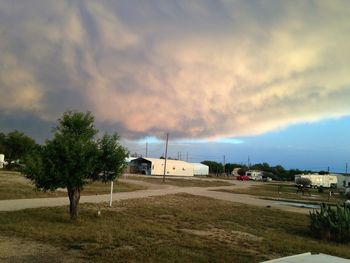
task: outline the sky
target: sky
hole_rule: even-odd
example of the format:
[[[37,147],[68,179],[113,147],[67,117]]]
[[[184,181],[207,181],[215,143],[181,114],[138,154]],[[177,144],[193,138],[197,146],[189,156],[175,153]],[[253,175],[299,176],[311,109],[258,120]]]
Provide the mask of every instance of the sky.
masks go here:
[[[344,170],[346,161],[350,163],[348,132],[350,117],[350,2],[346,0],[286,0],[280,1],[270,0],[182,0],[150,0],[144,1],[126,0],[79,0],[44,1],[34,0],[0,0],[0,130],[6,132],[16,129],[23,131],[41,143],[50,136],[57,119],[67,110],[91,111],[96,119],[96,125],[101,132],[119,132],[124,145],[132,152],[145,153],[145,142],[149,141],[150,153],[157,157],[163,153],[165,132],[170,134],[169,152],[176,157],[181,151],[183,160],[188,154],[191,161],[213,160],[231,162],[246,163],[249,155],[252,163],[267,162],[292,168]]]

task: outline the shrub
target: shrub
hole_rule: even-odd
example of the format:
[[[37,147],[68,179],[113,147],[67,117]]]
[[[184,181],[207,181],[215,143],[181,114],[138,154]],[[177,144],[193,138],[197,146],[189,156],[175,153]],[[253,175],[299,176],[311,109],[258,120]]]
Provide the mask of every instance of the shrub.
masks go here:
[[[321,193],[325,192],[324,191],[324,188],[321,186],[318,187],[318,192]]]
[[[350,209],[346,208],[342,208],[338,205],[334,210],[331,206],[323,203],[321,206],[320,211],[315,210],[310,213],[310,227],[311,233],[314,237],[342,243],[350,242]]]
[[[350,191],[346,191],[345,194],[345,196],[349,201],[350,197]]]
[[[311,180],[308,178],[299,178],[296,180],[296,184],[299,185],[304,186],[302,187],[307,187],[311,185]]]

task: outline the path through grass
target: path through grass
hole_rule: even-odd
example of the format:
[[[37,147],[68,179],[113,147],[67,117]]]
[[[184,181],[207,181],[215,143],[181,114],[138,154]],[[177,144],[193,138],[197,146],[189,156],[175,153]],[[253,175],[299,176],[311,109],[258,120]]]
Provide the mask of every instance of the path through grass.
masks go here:
[[[127,179],[136,180],[147,182],[155,184],[165,184],[177,186],[182,187],[210,187],[225,186],[229,186],[234,184],[228,182],[217,180],[196,179],[168,178],[168,176],[165,180],[165,183],[163,183],[162,178],[158,177],[148,177],[128,176]]]

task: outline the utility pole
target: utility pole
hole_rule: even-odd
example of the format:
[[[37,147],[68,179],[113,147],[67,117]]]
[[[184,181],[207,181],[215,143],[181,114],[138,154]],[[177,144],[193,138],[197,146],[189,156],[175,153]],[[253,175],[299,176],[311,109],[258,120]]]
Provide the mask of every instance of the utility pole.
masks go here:
[[[188,152],[186,152],[186,162],[188,162]]]
[[[180,156],[179,160],[183,159],[182,158],[182,153],[180,151]]]
[[[347,175],[348,167],[348,163],[346,161],[346,170],[345,175]]]
[[[225,154],[223,157],[223,171],[225,175]]]
[[[329,165],[327,169],[328,175],[330,171],[330,169]]]
[[[247,164],[249,170],[250,168],[250,156],[248,156],[248,166]]]
[[[166,137],[166,142],[165,153],[164,168],[163,178],[163,182],[165,182],[166,167],[167,159],[168,143],[169,132],[168,134],[167,132]]]
[[[148,142],[146,142],[146,155],[144,156],[148,157]]]

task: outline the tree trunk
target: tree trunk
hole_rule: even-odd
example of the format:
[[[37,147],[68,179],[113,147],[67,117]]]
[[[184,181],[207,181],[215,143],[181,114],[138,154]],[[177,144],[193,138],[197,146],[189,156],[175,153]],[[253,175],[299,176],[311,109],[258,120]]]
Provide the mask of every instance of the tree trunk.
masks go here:
[[[74,221],[76,221],[78,218],[78,206],[80,198],[80,188],[68,188],[68,194],[70,202],[70,219]]]

